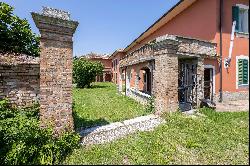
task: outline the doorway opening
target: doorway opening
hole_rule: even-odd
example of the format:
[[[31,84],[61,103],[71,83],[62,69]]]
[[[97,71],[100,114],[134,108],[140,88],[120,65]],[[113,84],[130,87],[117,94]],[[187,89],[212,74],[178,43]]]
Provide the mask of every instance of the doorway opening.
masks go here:
[[[208,67],[204,69],[204,98],[213,101],[214,91],[214,77],[213,79],[214,73],[214,69],[209,67],[208,69]]]
[[[151,73],[149,68],[145,67],[141,69],[143,75],[142,82],[143,86],[141,91],[144,93],[151,95]]]
[[[179,59],[179,67],[178,86],[178,96],[179,106],[182,112],[183,111],[187,111],[197,107],[197,63],[194,63],[198,61],[195,59]]]

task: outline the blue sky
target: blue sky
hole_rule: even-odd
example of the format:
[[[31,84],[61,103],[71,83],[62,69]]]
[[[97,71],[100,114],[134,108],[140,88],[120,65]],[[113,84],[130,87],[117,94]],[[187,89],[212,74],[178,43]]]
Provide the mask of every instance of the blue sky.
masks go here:
[[[151,25],[180,0],[0,0],[9,4],[15,8],[14,13],[15,14],[22,18],[26,18],[29,22],[34,33],[39,33],[32,19],[30,12],[41,12],[43,6],[47,6],[63,10],[70,12],[72,19],[78,21],[79,25],[74,36],[74,48],[73,54],[79,56],[91,52],[112,54],[117,48],[124,48],[128,45]]]

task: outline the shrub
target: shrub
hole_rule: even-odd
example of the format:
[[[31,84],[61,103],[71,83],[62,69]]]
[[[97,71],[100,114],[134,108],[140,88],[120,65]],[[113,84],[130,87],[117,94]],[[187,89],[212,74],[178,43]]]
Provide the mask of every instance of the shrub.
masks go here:
[[[6,53],[7,52],[22,53],[33,56],[39,56],[39,37],[34,34],[31,30],[30,26],[27,20],[25,19],[21,19],[17,16],[13,14],[13,12],[14,8],[3,2],[0,2],[0,52]]]
[[[98,75],[102,74],[104,68],[101,62],[94,62],[84,59],[74,59],[73,62],[73,79],[74,83],[76,83],[78,88],[90,87],[90,84],[95,81],[95,77]]]
[[[79,135],[75,133],[65,133],[57,138],[53,136],[53,132],[51,128],[42,129],[39,125],[39,118],[38,107],[34,106],[29,108],[21,109],[11,108],[6,100],[2,100],[0,103],[0,164],[57,164],[65,158],[67,154],[71,152],[75,148],[79,145]]]

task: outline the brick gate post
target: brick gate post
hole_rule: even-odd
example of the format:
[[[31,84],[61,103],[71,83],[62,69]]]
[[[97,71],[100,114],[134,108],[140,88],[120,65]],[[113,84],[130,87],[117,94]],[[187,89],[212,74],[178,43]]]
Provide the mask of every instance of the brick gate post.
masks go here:
[[[75,31],[78,25],[78,22],[70,20],[70,13],[56,9],[49,8],[44,6],[42,13],[31,13],[34,21],[39,30],[41,35],[40,44],[41,51],[40,56],[40,117],[41,127],[45,127],[51,124],[54,130],[54,134],[57,135],[64,131],[72,131],[74,128],[72,113],[72,71],[73,43],[72,38]]]

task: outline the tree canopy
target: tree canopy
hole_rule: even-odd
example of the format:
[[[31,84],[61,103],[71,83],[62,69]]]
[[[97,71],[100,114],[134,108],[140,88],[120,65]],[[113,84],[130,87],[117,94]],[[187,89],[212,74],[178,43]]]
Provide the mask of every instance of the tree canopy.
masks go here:
[[[100,62],[95,62],[84,59],[82,59],[74,58],[73,63],[73,79],[74,83],[76,83],[78,88],[90,87],[90,84],[95,81],[95,77],[98,75],[102,74],[104,67],[102,63]]]
[[[21,53],[33,56],[39,56],[39,37],[34,34],[31,30],[30,26],[27,20],[26,19],[22,19],[15,15],[13,13],[14,8],[7,4],[3,2],[0,2],[0,52],[3,53],[11,52],[16,53]]]

